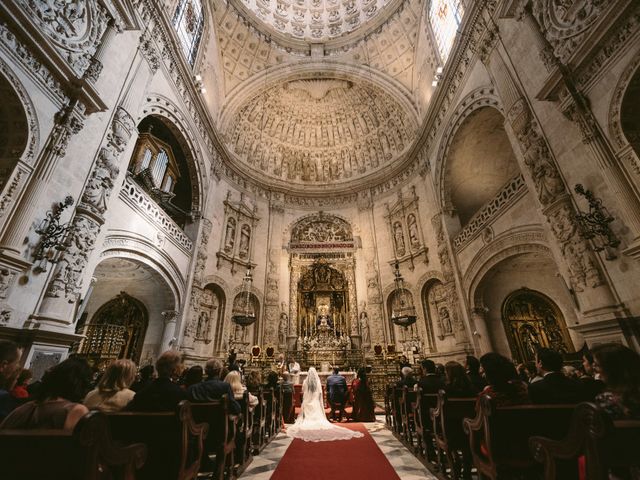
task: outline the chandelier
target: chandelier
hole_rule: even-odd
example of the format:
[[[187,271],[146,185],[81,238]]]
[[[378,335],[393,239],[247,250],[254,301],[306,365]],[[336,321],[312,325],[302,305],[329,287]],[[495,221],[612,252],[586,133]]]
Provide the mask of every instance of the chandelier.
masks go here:
[[[392,303],[392,310],[391,319],[394,324],[406,328],[415,323],[417,319],[415,306],[414,305],[410,294],[404,286],[404,281],[399,268],[399,262],[396,261],[395,265],[394,280],[395,285],[394,294],[394,300]]]
[[[251,289],[252,281],[251,266],[249,266],[243,279],[242,290],[242,298],[244,298],[244,302],[239,302],[239,305],[235,306],[232,315],[232,321],[243,328],[252,325],[256,320],[256,315],[251,300]]]

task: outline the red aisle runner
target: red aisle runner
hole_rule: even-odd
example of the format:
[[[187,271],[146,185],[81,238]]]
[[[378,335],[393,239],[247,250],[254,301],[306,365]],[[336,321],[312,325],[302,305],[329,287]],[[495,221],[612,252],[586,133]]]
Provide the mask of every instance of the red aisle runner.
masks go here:
[[[327,442],[308,442],[298,439],[294,439],[272,475],[271,480],[399,480],[398,475],[378,446],[362,424],[343,425],[348,428],[362,432],[364,436],[360,438]]]

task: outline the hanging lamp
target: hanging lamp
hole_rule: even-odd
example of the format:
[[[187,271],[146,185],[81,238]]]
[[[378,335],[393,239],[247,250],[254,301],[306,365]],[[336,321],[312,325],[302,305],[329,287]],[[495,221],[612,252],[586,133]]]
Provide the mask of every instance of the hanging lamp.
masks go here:
[[[396,325],[406,328],[415,323],[417,319],[416,310],[409,292],[404,288],[404,281],[399,268],[399,263],[397,260],[395,263],[394,281],[395,285],[394,294],[394,300],[392,303],[392,309],[391,320]]]
[[[235,307],[232,313],[232,321],[243,328],[252,325],[256,320],[256,315],[251,300],[251,289],[252,281],[251,266],[249,266],[243,279],[242,290],[242,296],[245,301],[237,307]]]

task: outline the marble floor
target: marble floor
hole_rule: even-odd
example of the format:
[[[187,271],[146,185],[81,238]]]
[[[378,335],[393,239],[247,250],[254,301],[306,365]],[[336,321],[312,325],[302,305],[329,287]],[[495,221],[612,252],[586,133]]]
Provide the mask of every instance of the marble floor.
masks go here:
[[[378,417],[377,422],[364,424],[375,441],[396,471],[401,480],[436,480],[437,477],[433,476],[414,456],[402,443],[398,441],[385,426],[383,417]],[[278,463],[284,455],[292,440],[281,432],[258,456],[254,457],[253,461],[240,478],[240,480],[266,480],[270,478]]]

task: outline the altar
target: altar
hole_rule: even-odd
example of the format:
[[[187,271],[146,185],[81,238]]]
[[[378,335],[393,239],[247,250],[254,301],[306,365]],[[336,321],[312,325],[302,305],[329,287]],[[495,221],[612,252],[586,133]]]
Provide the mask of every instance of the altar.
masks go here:
[[[346,378],[347,384],[350,384],[357,376],[356,372],[350,371],[340,371],[338,374]],[[307,377],[308,372],[299,372],[301,373],[291,376],[293,377],[292,382],[295,384],[302,384]],[[332,373],[331,371],[323,372],[318,371],[318,375],[322,383],[322,385],[326,385],[326,380]]]

